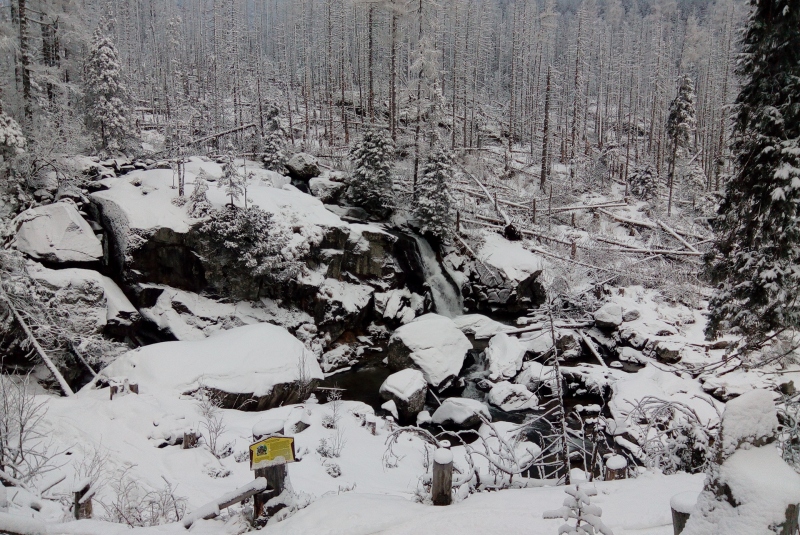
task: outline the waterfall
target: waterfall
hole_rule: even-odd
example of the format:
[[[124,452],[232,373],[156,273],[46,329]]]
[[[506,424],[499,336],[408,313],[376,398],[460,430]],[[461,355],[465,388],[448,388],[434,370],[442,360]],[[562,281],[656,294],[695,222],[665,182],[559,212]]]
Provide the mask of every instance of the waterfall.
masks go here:
[[[431,290],[434,305],[437,313],[444,316],[452,318],[463,315],[463,300],[458,289],[445,275],[433,249],[425,239],[416,235],[412,235],[417,244],[423,268],[425,279]]]

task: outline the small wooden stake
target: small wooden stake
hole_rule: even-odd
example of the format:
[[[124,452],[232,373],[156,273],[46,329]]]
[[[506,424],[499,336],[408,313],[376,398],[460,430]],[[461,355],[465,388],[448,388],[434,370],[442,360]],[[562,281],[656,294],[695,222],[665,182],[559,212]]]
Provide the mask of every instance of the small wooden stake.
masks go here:
[[[88,483],[81,489],[74,492],[74,496],[73,513],[76,520],[92,518],[92,504],[91,497],[83,499],[90,490],[90,484]]]
[[[788,505],[786,512],[786,520],[779,535],[796,535],[799,529],[798,522],[798,514],[800,511],[800,505],[796,504]]]
[[[441,448],[434,455],[432,482],[432,500],[434,505],[443,506],[452,504],[452,481],[453,465],[452,454],[449,449]]]
[[[691,514],[679,512],[672,508],[673,528],[674,535],[680,535],[685,528]]]
[[[190,449],[196,447],[198,440],[198,434],[193,431],[188,432],[184,432],[183,436],[182,449]]]

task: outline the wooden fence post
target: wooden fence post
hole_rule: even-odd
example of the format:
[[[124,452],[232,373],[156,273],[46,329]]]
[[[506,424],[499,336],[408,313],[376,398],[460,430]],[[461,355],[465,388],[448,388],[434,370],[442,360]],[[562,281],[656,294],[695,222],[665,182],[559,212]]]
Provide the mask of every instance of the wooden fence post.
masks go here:
[[[89,495],[92,482],[88,481],[80,482],[78,487],[74,488],[73,492],[74,496],[73,513],[76,520],[92,518],[92,503],[91,498],[93,493]]]
[[[255,470],[255,478],[264,477],[267,482],[267,490],[254,496],[254,519],[260,517],[263,513],[264,506],[268,500],[281,494],[285,488],[285,483],[287,476],[287,464],[283,463],[263,468],[259,468]]]
[[[622,455],[611,455],[605,462],[606,469],[605,480],[608,481],[623,479],[626,477],[627,461]]]
[[[691,513],[695,506],[699,493],[690,491],[677,494],[672,497],[670,503],[673,521],[673,529],[674,535],[680,535],[685,528]]]
[[[182,449],[190,449],[196,447],[198,442],[198,436],[197,432],[193,431],[185,431],[183,435]]]
[[[432,481],[432,496],[433,504],[439,506],[451,505],[452,501],[452,487],[453,457],[452,452],[448,449],[444,448],[440,448],[435,451],[434,457]]]
[[[798,514],[800,511],[800,505],[796,504],[792,504],[787,507],[786,514],[786,520],[779,535],[796,535],[799,529],[798,522]]]

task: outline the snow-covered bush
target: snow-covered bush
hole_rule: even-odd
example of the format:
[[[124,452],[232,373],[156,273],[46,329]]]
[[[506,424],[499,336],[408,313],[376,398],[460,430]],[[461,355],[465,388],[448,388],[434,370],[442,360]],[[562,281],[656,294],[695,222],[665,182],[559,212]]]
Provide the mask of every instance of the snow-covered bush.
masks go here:
[[[694,409],[688,405],[672,401],[667,401],[651,396],[647,396],[638,401],[628,416],[631,427],[635,428],[635,434],[638,440],[647,465],[668,474],[681,471],[693,473],[705,471],[709,450],[717,432],[717,424],[709,425],[701,420]]]
[[[593,486],[584,484],[564,488],[568,496],[564,501],[562,507],[555,510],[545,511],[543,517],[547,519],[563,518],[567,523],[559,527],[559,535],[613,535],[613,533],[601,520],[602,511],[600,507],[591,504],[591,497],[597,495],[597,491]],[[575,520],[575,525],[570,524],[569,520]]]
[[[0,158],[6,160],[24,151],[26,144],[26,140],[18,123],[11,117],[4,112],[2,108],[2,104],[0,101]]]
[[[302,264],[290,246],[291,230],[278,223],[271,214],[254,205],[245,209],[229,206],[209,212],[209,218],[198,228],[200,248],[208,278],[223,290],[235,295],[247,295],[253,285],[258,287],[261,280],[271,283],[283,282],[297,275],[302,270]],[[245,282],[236,287],[232,282],[237,276],[250,279],[249,284]]]
[[[222,412],[220,408],[221,403],[218,396],[214,392],[207,389],[201,389],[198,393],[198,407],[201,417],[201,426],[204,431],[204,438],[209,449],[215,457],[221,458],[224,451],[229,449],[230,445],[220,445],[220,438],[226,429]]]
[[[42,425],[47,411],[44,402],[36,400],[28,376],[14,378],[0,375],[0,468],[0,480],[0,486],[18,481],[25,485],[32,480],[57,468],[53,458],[59,453],[49,439],[46,430]]]
[[[148,488],[136,477],[131,472],[132,465],[122,469],[111,477],[111,487],[113,499],[109,502],[98,500],[106,515],[106,519],[112,522],[126,524],[131,527],[144,527],[168,524],[180,521],[186,513],[187,503],[186,498],[176,495],[174,486],[167,481],[164,487],[159,489]]]
[[[391,173],[391,162],[393,158],[393,144],[385,129],[369,128],[364,131],[362,140],[355,145],[349,154],[356,170],[349,180],[349,197],[353,203],[380,217],[386,217],[390,213],[394,206],[393,181]]]

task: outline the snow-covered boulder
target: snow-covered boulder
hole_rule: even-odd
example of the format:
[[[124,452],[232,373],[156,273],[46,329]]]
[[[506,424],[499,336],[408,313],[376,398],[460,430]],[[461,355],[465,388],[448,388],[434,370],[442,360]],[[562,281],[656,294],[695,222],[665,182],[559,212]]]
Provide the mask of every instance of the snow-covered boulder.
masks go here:
[[[127,328],[139,321],[139,313],[119,287],[112,279],[92,270],[72,268],[52,270],[32,262],[28,267],[28,272],[31,277],[55,292],[61,302],[83,305],[87,313],[87,317],[93,317],[99,331],[108,326],[116,329]]]
[[[318,326],[331,334],[331,339],[336,339],[346,330],[362,323],[369,309],[368,307],[372,301],[374,289],[367,285],[351,283],[328,278],[321,284],[315,297],[314,315]]]
[[[684,344],[678,342],[664,341],[660,341],[655,344],[654,350],[659,359],[668,363],[675,363],[680,361],[682,357],[682,352]]]
[[[451,319],[431,313],[419,317],[396,330],[389,341],[388,356],[390,368],[397,370],[413,367],[420,369],[429,384],[440,389],[446,387],[461,370],[467,351],[472,349],[472,345]]]
[[[427,383],[422,373],[415,369],[405,369],[390,375],[380,387],[380,393],[384,400],[393,400],[398,410],[400,423],[413,423],[416,419],[417,414],[423,410],[427,391]]]
[[[538,362],[534,361],[528,361],[523,364],[523,368],[519,375],[514,379],[514,383],[525,386],[530,391],[537,391],[543,384],[551,387],[554,385],[555,373],[552,366],[545,366]]]
[[[507,381],[503,381],[496,384],[489,393],[488,398],[489,403],[498,407],[504,411],[509,412],[537,408],[539,399],[524,386],[520,384],[514,384]]]
[[[485,352],[485,357],[488,363],[489,379],[493,381],[511,378],[515,376],[522,366],[523,358],[527,349],[516,337],[510,336],[504,333],[500,333],[492,337]]]
[[[637,309],[626,309],[623,313],[622,318],[623,322],[631,322],[637,320],[641,317],[641,312]]]
[[[453,319],[457,327],[465,334],[474,336],[476,340],[488,339],[499,333],[513,329],[514,328],[480,314],[466,314]]]
[[[91,227],[79,213],[74,204],[67,202],[62,202],[28,209],[15,219],[16,234],[12,244],[17,249],[34,259],[55,263],[94,262],[99,261],[103,256],[103,246],[95,235]]]
[[[491,422],[491,417],[487,407],[481,402],[477,400],[466,398],[454,398],[445,399],[432,416],[432,423],[439,425],[448,425],[463,428],[471,428],[479,426],[481,422],[480,414]]]
[[[339,201],[346,187],[344,182],[332,180],[329,176],[319,176],[309,179],[309,187],[311,194],[318,198],[325,203],[335,203]]]
[[[286,164],[286,167],[289,175],[292,179],[296,179],[307,182],[311,179],[320,175],[321,173],[317,159],[313,156],[307,153],[299,152],[292,156]]]
[[[608,303],[604,305],[594,313],[594,318],[597,326],[604,329],[616,329],[623,321],[623,314],[622,307],[615,303]]]
[[[216,301],[198,294],[160,285],[143,284],[139,286],[140,299],[144,305],[140,311],[143,317],[154,324],[162,331],[170,334],[180,341],[204,339],[214,332],[238,326],[259,323],[273,323],[293,330],[306,323],[313,323],[313,318],[308,314],[298,310],[280,309],[274,301],[266,299],[254,302],[248,301],[241,301],[233,303]]]
[[[140,392],[163,390],[181,394],[203,388],[220,392],[224,406],[246,410],[261,410],[298,401],[302,383],[312,385],[323,376],[315,357],[300,341],[283,328],[267,323],[261,323],[219,332],[203,340],[158,343],[130,351],[102,371],[106,378],[123,377],[139,384]]]
[[[511,242],[496,233],[487,231],[481,234],[482,242],[476,253],[479,261],[473,264],[474,269],[471,280],[472,288],[470,297],[464,303],[473,306],[480,310],[489,310],[501,308],[507,313],[522,312],[543,303],[545,295],[541,280],[541,276],[549,264],[540,256],[524,248],[521,242]]]

